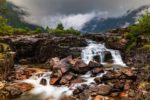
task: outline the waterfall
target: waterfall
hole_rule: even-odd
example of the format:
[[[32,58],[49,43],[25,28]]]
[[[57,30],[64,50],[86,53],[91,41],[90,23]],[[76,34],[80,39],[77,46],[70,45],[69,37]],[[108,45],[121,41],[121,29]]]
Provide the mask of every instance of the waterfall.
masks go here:
[[[81,55],[82,60],[87,64],[91,61],[94,60],[94,58],[93,60],[94,56],[99,56],[100,60],[99,58],[99,62],[102,64],[106,64],[106,62],[104,62],[105,54],[106,51],[111,53],[112,58],[113,62],[113,64],[122,66],[126,66],[126,65],[123,61],[121,57],[121,55],[119,51],[118,50],[108,49],[106,48],[104,44],[93,42],[95,41],[88,41],[89,45],[88,43],[88,46],[83,49]]]
[[[72,93],[71,89],[70,91],[68,87],[64,86],[57,87],[57,86],[50,85],[50,82],[51,72],[44,72],[42,73],[38,73],[34,75],[28,79],[21,81],[23,82],[31,84],[34,86],[34,89],[33,89],[29,92],[36,95],[41,94],[42,94],[46,97],[49,97],[56,98],[52,100],[59,100],[59,98],[63,95],[71,95]],[[44,85],[40,84],[40,83],[42,79],[46,80],[46,84]]]

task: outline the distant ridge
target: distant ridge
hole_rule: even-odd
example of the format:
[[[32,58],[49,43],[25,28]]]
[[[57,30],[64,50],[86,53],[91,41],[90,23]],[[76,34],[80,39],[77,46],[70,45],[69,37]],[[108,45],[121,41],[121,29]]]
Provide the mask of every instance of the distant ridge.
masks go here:
[[[122,16],[115,18],[110,18],[112,17],[105,19],[101,19],[95,18],[86,24],[84,28],[83,27],[82,31],[87,32],[92,32],[90,33],[95,32],[104,32],[112,29],[119,28],[127,24],[131,25],[135,23],[135,18],[136,18],[138,13],[144,10],[149,8],[150,6],[150,5],[145,5],[147,6],[143,6],[137,9],[133,10],[128,10],[127,13]]]

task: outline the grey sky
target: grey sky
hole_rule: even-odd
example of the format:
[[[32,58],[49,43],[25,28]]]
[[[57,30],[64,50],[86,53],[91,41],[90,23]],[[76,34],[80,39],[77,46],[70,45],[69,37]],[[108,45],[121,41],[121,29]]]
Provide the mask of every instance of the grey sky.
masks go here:
[[[42,21],[50,18],[52,19],[53,17],[55,18],[59,16],[67,17],[71,15],[74,16],[78,14],[84,15],[90,13],[95,12],[97,13],[102,12],[107,12],[108,17],[109,16],[118,16],[123,14],[128,10],[137,8],[143,5],[147,5],[150,4],[150,0],[8,0],[21,7],[22,7],[30,13],[30,16],[25,19],[31,22],[39,24],[45,26],[46,23]],[[51,26],[50,23],[49,26]],[[48,21],[51,22],[53,21]],[[98,15],[99,17],[99,14]]]

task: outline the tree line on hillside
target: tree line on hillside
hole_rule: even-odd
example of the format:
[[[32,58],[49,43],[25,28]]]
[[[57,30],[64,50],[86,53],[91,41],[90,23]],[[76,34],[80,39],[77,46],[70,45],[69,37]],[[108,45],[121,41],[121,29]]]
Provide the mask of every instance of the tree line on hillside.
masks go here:
[[[9,26],[9,22],[4,17],[0,16],[0,33],[1,37],[3,35],[15,35],[24,34],[28,35],[33,34],[44,33],[48,33],[54,35],[67,35],[69,34],[80,35],[80,31],[76,30],[73,28],[72,27],[68,29],[64,29],[64,28],[63,24],[59,23],[61,24],[58,24],[56,28],[50,28],[48,27],[45,29],[37,27],[35,30],[32,30],[28,27],[20,28],[16,28],[10,25]]]

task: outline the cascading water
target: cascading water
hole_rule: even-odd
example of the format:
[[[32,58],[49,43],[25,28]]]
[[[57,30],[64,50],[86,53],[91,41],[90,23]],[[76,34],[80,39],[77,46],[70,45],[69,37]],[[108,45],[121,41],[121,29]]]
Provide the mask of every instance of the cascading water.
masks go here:
[[[91,61],[93,60],[94,56],[98,56],[101,58],[99,60],[101,64],[106,64],[104,61],[105,53],[103,53],[107,51],[111,53],[114,66],[115,65],[126,66],[126,65],[122,60],[120,53],[118,50],[107,49],[104,44],[100,44],[99,42],[99,44],[93,41],[88,41],[89,45],[88,43],[88,46],[83,49],[81,55],[82,60],[87,64]]]
[[[92,75],[91,71],[88,72],[84,75],[80,75],[80,77],[84,80],[85,80],[84,82],[80,83],[71,84],[70,86],[62,86],[64,85],[59,86],[55,86],[50,84],[51,76],[52,72],[48,71],[50,72],[37,73],[28,79],[21,81],[22,82],[29,83],[33,85],[34,87],[35,88],[30,91],[31,94],[37,94],[35,95],[43,94],[45,97],[46,98],[52,97],[53,99],[51,100],[60,100],[61,96],[71,96],[74,90],[78,87],[79,87],[84,84],[89,85],[91,85],[96,82],[93,80],[98,77],[102,77],[108,72],[106,71],[103,73],[101,73],[94,77],[92,77]],[[87,41],[89,42],[89,45],[82,50],[81,56],[83,61],[87,64],[92,60],[93,60],[93,57],[98,55],[100,58],[100,62],[101,64],[105,64],[104,60],[105,56],[105,52],[107,51],[111,53],[112,57],[113,63],[114,64],[122,66],[126,66],[123,62],[119,51],[117,50],[107,49],[104,44],[99,44],[95,42],[91,41]],[[45,81],[43,86],[41,83],[41,82],[44,78]]]
[[[46,97],[50,97],[55,98],[52,100],[59,100],[60,97],[64,95],[71,95],[72,93],[71,89],[70,91],[68,87],[64,86],[58,87],[51,85],[50,84],[50,80],[51,72],[44,72],[42,73],[38,73],[29,78],[29,79],[22,81],[23,82],[31,84],[34,86],[34,89],[30,91],[31,93],[36,95],[41,94],[42,94]],[[46,84],[44,85],[43,85],[39,83],[43,80],[42,79],[46,80]]]
[[[28,79],[21,81],[22,82],[28,83],[33,85],[34,87],[35,88],[30,91],[31,94],[39,95],[44,94],[42,95],[46,98],[50,98],[48,97],[54,98],[49,100],[61,100],[59,99],[63,96],[70,96],[72,95],[74,90],[78,87],[82,86],[84,84],[88,85],[92,85],[92,83],[95,83],[94,79],[99,77],[103,77],[103,74],[104,76],[107,72],[106,71],[103,73],[98,74],[96,77],[91,77],[91,71],[90,71],[88,72],[84,75],[79,76],[84,80],[85,80],[85,82],[73,84],[67,87],[68,86],[62,86],[64,85],[58,86],[51,85],[50,83],[49,83],[51,79],[50,76],[51,78],[51,73],[53,72],[49,72],[37,73]],[[44,85],[40,84],[42,80],[43,79],[47,80],[46,81],[46,84]]]

